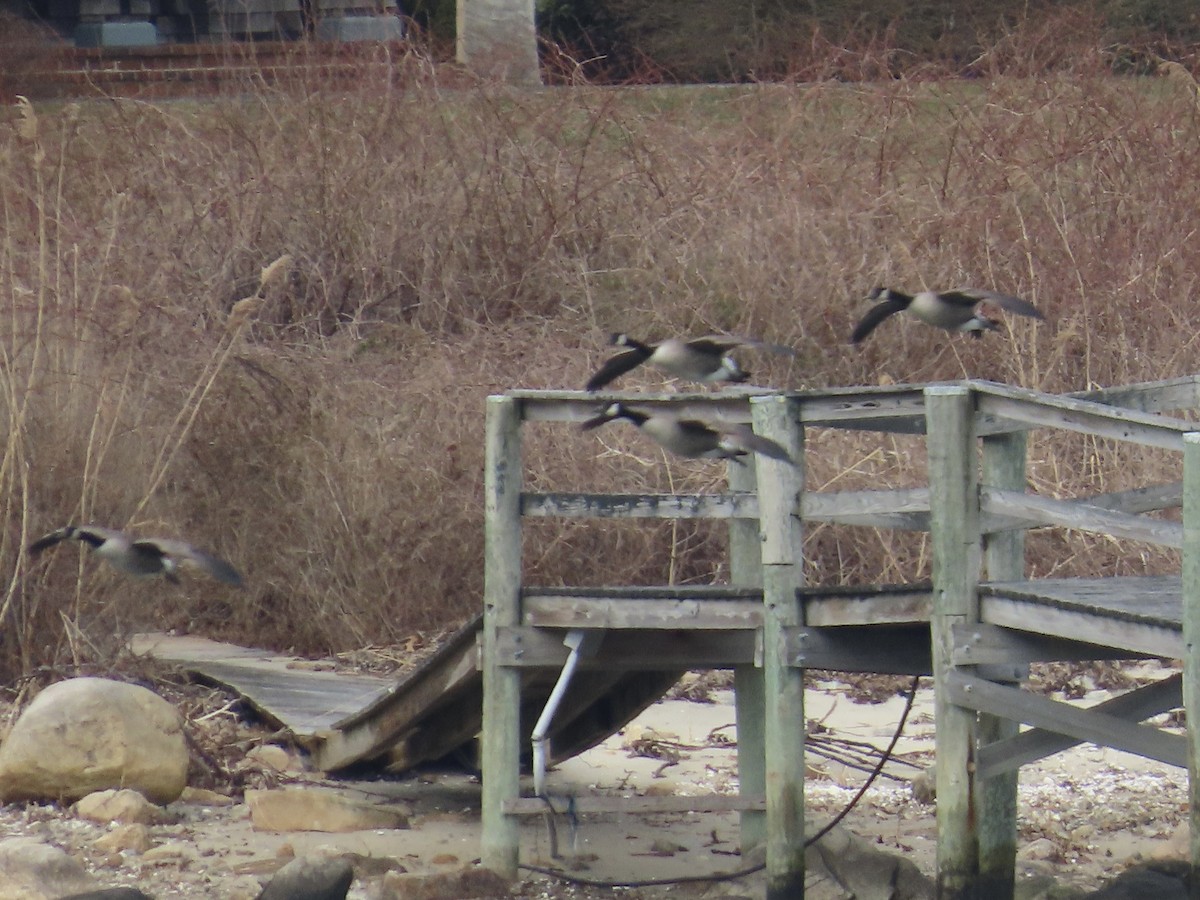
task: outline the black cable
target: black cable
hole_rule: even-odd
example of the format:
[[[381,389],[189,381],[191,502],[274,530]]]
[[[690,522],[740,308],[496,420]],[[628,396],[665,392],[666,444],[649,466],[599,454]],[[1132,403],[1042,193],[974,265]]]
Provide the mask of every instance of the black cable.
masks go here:
[[[520,869],[554,878],[565,883],[591,887],[608,888],[639,888],[703,882],[707,883],[734,880],[754,874],[765,868],[765,862],[729,873],[709,875],[683,876],[674,878],[613,881],[586,878],[573,875],[558,869],[527,864],[518,864]],[[804,846],[809,847],[821,839],[835,827],[855,808],[891,757],[900,738],[914,703],[921,676],[915,676],[907,693],[906,704],[891,740],[867,779],[843,809],[814,835],[806,839]],[[553,810],[549,797],[543,797],[548,806]]]

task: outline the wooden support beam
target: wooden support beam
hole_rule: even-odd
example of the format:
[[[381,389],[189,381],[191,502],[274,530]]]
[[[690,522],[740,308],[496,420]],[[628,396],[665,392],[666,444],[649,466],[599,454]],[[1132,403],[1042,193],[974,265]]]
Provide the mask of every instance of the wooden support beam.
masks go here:
[[[1120,717],[1099,712],[1095,708],[1083,709],[1013,687],[1008,687],[968,675],[959,670],[948,675],[946,686],[953,701],[961,707],[985,712],[1092,743],[1125,751],[1172,765],[1183,766],[1187,758],[1187,738],[1149,726],[1137,724]]]
[[[757,462],[763,582],[763,663],[766,712],[764,734],[766,806],[766,900],[803,900],[805,887],[805,725],[803,669],[793,667],[787,653],[786,630],[802,624],[795,590],[803,584],[803,535],[798,503],[804,486],[804,468],[761,456]],[[756,432],[783,445],[794,460],[803,460],[803,432],[794,416],[794,407],[785,396],[755,398],[751,404]]]
[[[864,672],[886,674],[928,675],[932,672],[928,629],[923,626],[897,628],[861,626],[846,628],[822,628],[806,625],[784,629],[787,653],[793,667],[824,669],[846,672]]]
[[[978,620],[977,588],[981,567],[977,456],[972,392],[963,386],[931,386],[925,391],[933,558],[934,607],[931,625],[935,697],[935,732],[938,848],[937,857],[937,889],[940,900],[967,900],[976,896],[979,874],[979,842],[974,765],[976,713],[956,703],[949,686],[953,671],[953,627]]]
[[[1161,546],[1178,548],[1182,546],[1183,529],[1180,524],[1107,509],[1078,500],[1061,500],[1027,493],[1022,490],[1005,490],[987,486],[980,491],[984,514],[1042,525],[1055,525],[1079,531],[1106,534]]]
[[[929,496],[927,488],[910,488],[906,489],[832,492],[805,492],[801,499],[801,514],[805,521],[813,521],[884,528],[925,531],[929,526]]]
[[[1028,426],[1056,428],[1149,446],[1155,446],[1178,451],[1182,449],[1182,435],[1194,428],[1194,423],[1161,415],[1119,408],[1091,401],[1047,394],[992,382],[970,382],[972,388],[977,394],[977,414]]]
[[[755,666],[757,650],[756,630],[657,630],[607,632],[595,655],[579,661],[579,670],[649,671],[728,668],[741,665]],[[527,626],[497,629],[497,664],[520,668],[560,669],[567,659],[569,650],[563,643],[564,630]]]
[[[524,613],[522,624],[551,628],[644,629],[672,630],[677,629],[756,629],[762,624],[762,602],[756,599],[721,600],[687,599],[658,599],[651,596],[604,597],[595,595],[564,596],[526,595],[523,605]]]
[[[1016,772],[987,776],[976,770],[976,785],[980,815],[979,858],[979,892],[981,897],[1009,898],[1013,896],[1016,875],[1018,782]],[[1026,482],[1026,463],[1027,441],[1023,431],[983,436],[982,441],[982,480],[991,490],[1024,491]],[[1025,577],[1025,531],[1015,531],[1000,535],[989,535],[985,541],[984,564],[990,580],[1019,580]],[[980,745],[1016,736],[1019,723],[983,713],[978,720],[976,739]],[[1000,660],[1004,665],[1012,665],[1012,660]]]
[[[1082,640],[1017,630],[983,622],[953,626],[954,647],[952,660],[955,666],[1001,666],[1025,667],[1034,662],[1071,661],[1123,660],[1143,658],[1147,655],[1086,642]]]
[[[1079,744],[1083,740],[1042,728],[1031,728],[1007,738],[988,743],[980,747],[977,759],[977,769],[982,777],[991,777],[1006,772],[1016,773],[1019,767],[1036,761]],[[1174,675],[1137,689],[1129,691],[1088,708],[1087,712],[1093,712],[1130,722],[1140,722],[1152,716],[1180,706],[1182,702],[1182,676]],[[1186,762],[1181,758],[1170,764],[1183,766]]]
[[[504,804],[505,813],[520,816],[545,814],[552,808],[557,815],[628,814],[661,815],[665,814],[739,812],[762,812],[766,805],[765,794],[728,795],[707,794],[692,796],[616,797],[586,796],[549,798],[549,807],[545,798],[532,797],[515,799]]]
[[[481,859],[484,866],[509,880],[517,878],[519,858],[519,829],[517,820],[503,813],[503,804],[519,796],[521,671],[500,664],[497,636],[500,628],[520,625],[521,573],[521,526],[519,505],[522,483],[522,465],[520,439],[520,418],[517,402],[510,397],[494,396],[487,399],[485,443],[485,499],[484,619],[482,634],[483,698],[481,752],[481,766],[483,778]]]
[[[754,795],[765,797],[762,808],[742,808],[739,818],[740,846],[744,859],[766,843],[765,791],[766,787],[765,748],[766,687],[761,657],[757,655],[760,633],[756,632],[738,632],[751,640],[751,656],[742,660],[734,669],[736,721],[737,725],[739,794],[744,798]],[[727,465],[728,486],[731,492],[748,492],[755,499],[753,519],[731,519],[729,526],[729,552],[730,578],[734,583],[762,590],[762,562],[759,550],[759,530],[757,496],[757,466],[753,455],[744,466],[731,461]]]
[[[743,519],[758,520],[758,504],[756,495],[749,492],[732,492],[724,494],[618,494],[529,492],[522,495],[522,515],[530,517],[699,519],[704,518]]]
[[[1184,487],[1183,520],[1185,534],[1181,575],[1183,655],[1183,705],[1188,726],[1187,755],[1189,785],[1190,862],[1193,875],[1189,893],[1192,900],[1200,900],[1200,432],[1191,432],[1185,436],[1183,476]]]

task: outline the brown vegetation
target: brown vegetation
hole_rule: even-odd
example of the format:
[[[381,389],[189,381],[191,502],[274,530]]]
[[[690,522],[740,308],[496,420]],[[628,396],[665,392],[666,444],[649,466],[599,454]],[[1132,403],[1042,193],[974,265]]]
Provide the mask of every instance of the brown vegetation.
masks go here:
[[[798,358],[747,357],[757,383],[790,388],[980,377],[1056,392],[1195,372],[1191,308],[1200,266],[1193,216],[1200,203],[1200,110],[1186,70],[1170,79],[1113,78],[1095,51],[1054,74],[941,82],[785,83],[736,88],[440,90],[433,79],[367,80],[350,92],[298,84],[200,103],[103,102],[6,110],[0,123],[0,297],[0,396],[7,424],[0,463],[3,676],[105,657],[130,628],[190,627],[217,638],[323,653],[383,643],[464,620],[480,608],[483,398],[509,388],[577,388],[605,355],[604,336],[613,328],[651,336],[730,330],[796,346]],[[525,541],[530,575],[543,583],[722,579],[721,531],[688,523],[622,528],[539,521]],[[528,432],[529,479],[535,488],[701,489],[722,482],[719,465],[669,461],[627,428],[587,436],[540,425]],[[242,593],[204,582],[130,584],[67,548],[33,562],[21,550],[33,535],[68,521],[90,521],[191,539],[236,563],[251,583]],[[911,288],[976,284],[1026,296],[1048,314],[1047,325],[1024,321],[978,342],[895,320],[858,348],[845,343],[867,292],[879,283]],[[1034,437],[1029,471],[1034,488],[1049,494],[1118,489],[1176,477],[1170,456],[1078,439]],[[921,538],[858,529],[813,528],[811,578],[831,584],[927,576],[928,550]],[[918,440],[813,433],[808,477],[815,487],[919,484],[924,453]],[[1030,563],[1043,574],[1151,571],[1177,565],[1170,553],[1048,533],[1030,538]],[[636,372],[622,386],[655,385],[653,372]],[[272,278],[261,269],[287,255]]]

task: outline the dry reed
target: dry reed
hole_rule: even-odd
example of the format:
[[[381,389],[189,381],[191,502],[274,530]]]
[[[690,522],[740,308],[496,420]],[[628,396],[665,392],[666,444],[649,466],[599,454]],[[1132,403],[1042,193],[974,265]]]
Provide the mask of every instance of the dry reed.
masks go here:
[[[798,359],[748,358],[760,384],[791,388],[981,377],[1054,392],[1192,373],[1196,338],[1189,322],[1200,259],[1192,213],[1200,203],[1199,127],[1194,82],[1113,77],[1097,64],[1015,78],[1001,62],[1021,55],[1009,40],[980,80],[787,83],[707,89],[510,91],[493,85],[444,92],[430,79],[331,92],[306,84],[197,103],[118,102],[10,110],[0,122],[0,297],[0,396],[8,422],[0,458],[3,678],[110,654],[130,628],[194,628],[212,636],[318,653],[380,644],[463,620],[478,610],[482,583],[482,421],[486,394],[516,387],[578,387],[606,353],[602,335],[615,328],[649,336],[731,330],[796,346]],[[530,577],[541,581],[706,580],[726,577],[721,529],[688,523],[606,528],[539,521],[526,541]],[[131,584],[63,551],[33,565],[20,549],[38,531],[70,520],[88,520],[189,536],[236,562],[250,577],[244,593],[201,582]],[[701,490],[721,483],[720,467],[669,461],[627,428],[586,436],[546,426],[529,433],[530,484],[545,489]],[[912,289],[972,283],[1025,295],[1047,312],[1049,323],[1014,322],[1009,333],[951,340],[902,321],[888,322],[860,348],[845,343],[868,290],[879,282]],[[1037,436],[1031,444],[1030,481],[1045,494],[1116,489],[1178,477],[1171,456],[1080,439]],[[854,529],[812,528],[810,577],[823,582],[898,580],[928,574],[928,549],[922,537]],[[915,440],[813,433],[809,480],[816,488],[919,484],[924,452]],[[1041,573],[1159,571],[1177,564],[1172,554],[1052,533],[1031,537],[1030,564]],[[628,387],[659,384],[650,372],[626,375]],[[287,254],[287,268],[262,269]]]

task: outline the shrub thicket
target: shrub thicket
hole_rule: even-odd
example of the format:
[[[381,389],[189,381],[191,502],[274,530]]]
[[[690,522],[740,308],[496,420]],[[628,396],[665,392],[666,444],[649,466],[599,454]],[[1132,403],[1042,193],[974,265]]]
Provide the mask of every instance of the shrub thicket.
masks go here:
[[[799,357],[748,359],[762,384],[791,388],[981,377],[1057,392],[1194,372],[1190,311],[1200,259],[1190,220],[1200,201],[1196,84],[1178,68],[1171,79],[1113,78],[1095,49],[1053,74],[944,82],[775,84],[723,89],[511,91],[491,85],[443,93],[428,79],[335,93],[304,84],[197,103],[102,102],[7,111],[0,125],[0,297],[0,394],[6,427],[0,465],[3,675],[105,656],[131,628],[190,627],[214,637],[315,652],[361,647],[460,622],[478,610],[482,585],[482,426],[485,395],[505,389],[578,387],[606,354],[604,335],[614,328],[651,336],[730,330],[796,346]],[[723,577],[721,530],[682,523],[622,528],[539,522],[526,541],[529,573],[540,581],[683,580]],[[187,537],[231,559],[249,575],[245,592],[193,579],[182,588],[123,580],[66,547],[33,562],[20,549],[42,530],[80,519]],[[702,489],[721,482],[719,466],[666,461],[627,429],[607,428],[600,437],[539,425],[528,436],[529,479],[536,488]],[[891,321],[859,349],[845,344],[866,292],[879,282],[910,288],[974,283],[1028,296],[1050,317],[977,342]],[[1045,493],[1119,489],[1173,476],[1174,459],[1067,438],[1033,441],[1030,478]],[[809,535],[814,581],[896,580],[927,574],[927,547],[919,537],[823,527]],[[809,480],[814,487],[916,484],[923,479],[918,440],[813,433]],[[1168,553],[1123,549],[1103,540],[1034,535],[1030,563],[1046,573],[1156,570],[1176,563]],[[623,386],[657,384],[651,373],[635,373]],[[1010,44],[995,59],[1026,57]]]

